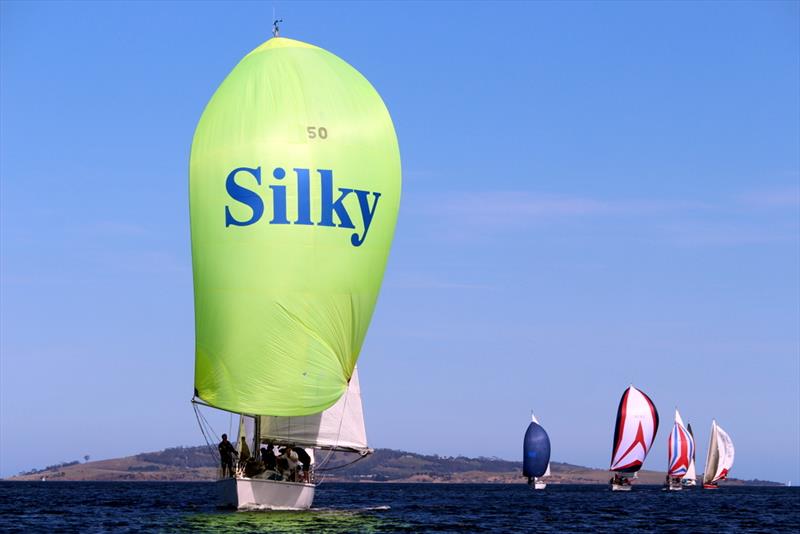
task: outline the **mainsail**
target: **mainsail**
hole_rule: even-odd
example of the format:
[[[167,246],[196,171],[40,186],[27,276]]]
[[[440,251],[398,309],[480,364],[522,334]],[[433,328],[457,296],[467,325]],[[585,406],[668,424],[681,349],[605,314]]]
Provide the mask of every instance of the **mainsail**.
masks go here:
[[[684,427],[683,422],[677,409],[676,408],[674,425],[668,439],[668,473],[670,477],[681,478],[688,473],[689,468],[694,451],[694,441],[688,430]]]
[[[325,449],[345,450],[362,453],[369,451],[365,429],[358,373],[356,369],[345,394],[330,408],[318,414],[308,416],[288,417],[266,416],[260,417],[259,432],[261,441],[272,441],[280,443],[289,443],[301,446]]]
[[[703,484],[710,484],[726,478],[733,465],[735,452],[731,438],[722,428],[717,425],[713,419],[708,452],[703,479]]]
[[[532,414],[532,420],[525,433],[523,451],[523,475],[530,478],[537,477],[541,477],[550,475],[550,466],[549,462],[551,451],[551,444],[547,433]]]
[[[692,440],[693,447],[690,461],[689,466],[686,473],[683,477],[684,479],[693,481],[693,483],[696,482],[696,469],[695,465],[696,447],[694,447],[694,438],[692,428],[690,422],[687,426],[687,430]]]
[[[242,414],[290,417],[309,416],[333,407],[353,385],[354,370],[378,296],[393,235],[400,201],[401,173],[398,143],[389,113],[377,92],[359,72],[336,56],[316,46],[276,36],[247,54],[225,79],[206,106],[195,132],[191,149],[189,190],[195,306],[195,397],[216,408]],[[366,441],[358,436],[347,442],[354,448],[362,448]],[[326,429],[318,442],[330,443],[333,434]],[[328,428],[327,416],[319,416],[320,431]],[[343,409],[337,413],[354,420],[361,418]]]
[[[648,396],[631,385],[622,395],[618,409],[614,437],[610,470],[622,473],[634,473],[640,470],[657,433],[659,419],[657,411],[653,403]]]

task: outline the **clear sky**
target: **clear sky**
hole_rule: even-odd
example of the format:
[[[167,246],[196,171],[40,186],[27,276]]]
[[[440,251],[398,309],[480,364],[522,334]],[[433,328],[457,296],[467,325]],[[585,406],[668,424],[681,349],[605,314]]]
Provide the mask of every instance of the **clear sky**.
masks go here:
[[[618,399],[631,381],[651,396],[663,419],[647,468],[666,468],[666,441],[675,405],[696,430],[701,469],[712,416],[730,433],[737,447],[734,476],[800,481],[800,6],[797,2],[671,3],[277,3],[284,35],[323,46],[359,69],[381,93],[395,121],[403,159],[404,191],[397,231],[380,299],[359,362],[370,445],[423,452],[521,458],[521,440],[533,408],[552,437],[554,459],[607,468]],[[202,442],[190,404],[194,366],[192,288],[188,222],[188,157],[193,131],[208,99],[239,59],[269,37],[273,3],[0,2],[0,223],[2,279],[0,283],[0,474],[89,456],[103,458]]]

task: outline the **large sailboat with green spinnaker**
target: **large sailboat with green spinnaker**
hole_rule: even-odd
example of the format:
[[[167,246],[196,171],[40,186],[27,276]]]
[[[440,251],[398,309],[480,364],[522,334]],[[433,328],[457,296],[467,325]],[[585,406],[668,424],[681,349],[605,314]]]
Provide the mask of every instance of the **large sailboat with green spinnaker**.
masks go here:
[[[309,44],[275,36],[245,56],[227,76],[207,104],[195,132],[191,149],[189,186],[196,340],[193,402],[208,442],[218,440],[198,407],[207,406],[240,415],[239,458],[233,476],[218,480],[222,502],[237,507],[304,509],[312,505],[315,490],[314,477],[333,450],[369,454],[356,364],[375,306],[394,233],[401,193],[401,170],[398,144],[390,116],[379,94],[361,74],[336,55]],[[302,448],[311,458],[311,473],[302,476],[258,465],[262,451],[270,446]],[[243,461],[245,446],[251,459]]]

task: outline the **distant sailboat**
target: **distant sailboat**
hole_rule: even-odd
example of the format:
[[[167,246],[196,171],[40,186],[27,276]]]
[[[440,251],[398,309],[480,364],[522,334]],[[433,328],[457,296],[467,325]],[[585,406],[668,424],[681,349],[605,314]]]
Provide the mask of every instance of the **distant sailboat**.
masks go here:
[[[551,446],[549,437],[547,433],[532,413],[531,418],[532,420],[527,429],[524,439],[523,462],[523,475],[528,478],[528,484],[537,490],[544,490],[546,487],[546,482],[542,481],[542,477],[550,476],[550,465],[549,461],[551,452]]]
[[[651,399],[645,394],[631,385],[623,394],[619,404],[616,422],[610,470],[615,473],[610,483],[613,491],[627,491],[631,490],[630,475],[634,478],[636,474],[642,467],[644,461],[651,447],[657,432],[659,419],[657,411]]]
[[[695,463],[696,447],[692,448],[691,460],[689,466],[685,475],[683,476],[682,481],[683,486],[688,487],[695,487],[697,484],[697,479]],[[688,433],[692,438],[694,444],[694,440],[693,432],[690,422],[687,426]]]
[[[694,441],[692,436],[684,426],[680,414],[676,408],[674,426],[668,438],[668,461],[667,488],[671,491],[678,491],[682,489],[681,479],[687,475],[691,464],[694,452]]]
[[[703,478],[703,487],[706,489],[718,489],[718,481],[726,479],[728,474],[734,463],[734,456],[735,450],[730,436],[713,420],[712,423],[710,440]]]

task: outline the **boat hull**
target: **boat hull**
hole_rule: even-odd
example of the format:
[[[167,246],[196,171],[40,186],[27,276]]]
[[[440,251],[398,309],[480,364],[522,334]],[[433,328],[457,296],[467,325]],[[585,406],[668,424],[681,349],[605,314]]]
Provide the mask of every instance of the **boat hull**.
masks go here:
[[[315,491],[315,484],[279,481],[253,478],[229,478],[216,481],[220,502],[222,506],[237,508],[256,508],[286,510],[302,510],[309,509],[313,502]]]
[[[697,483],[696,480],[690,479],[683,479],[681,482],[684,487],[696,487]]]
[[[611,490],[614,491],[631,491],[632,487],[630,484],[613,484],[612,482],[611,486]]]
[[[713,489],[711,490],[719,489],[719,486],[715,484],[703,484],[703,489]]]

